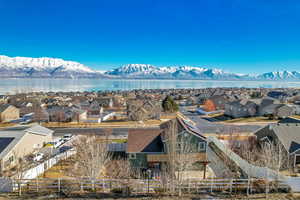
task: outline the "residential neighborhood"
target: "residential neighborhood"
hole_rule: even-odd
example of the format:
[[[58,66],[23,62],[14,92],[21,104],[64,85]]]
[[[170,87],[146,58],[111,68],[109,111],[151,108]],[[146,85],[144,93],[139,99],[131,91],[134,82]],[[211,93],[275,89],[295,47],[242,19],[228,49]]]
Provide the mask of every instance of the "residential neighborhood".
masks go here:
[[[228,190],[230,180],[236,180],[232,187],[240,181],[244,184],[246,194],[250,195],[249,191],[271,192],[274,182],[284,191],[300,192],[300,188],[294,182],[300,174],[300,117],[298,99],[300,92],[296,89],[287,90],[259,88],[211,88],[205,89],[143,90],[102,92],[70,92],[26,93],[4,96],[5,101],[0,106],[0,173],[3,180],[26,181],[21,184],[8,184],[0,190],[24,193],[37,189],[50,191],[52,186],[61,192],[65,186],[58,185],[57,180],[71,179],[83,182],[82,177],[95,181],[104,180],[110,183],[91,186],[96,192],[98,187],[107,191],[121,190],[126,193],[125,186],[131,184],[130,191],[137,194],[141,187],[148,187],[147,193],[157,194],[158,187],[167,191],[180,194],[185,191],[182,187],[188,187],[192,184],[201,183],[204,190],[211,191],[217,179],[223,179],[222,190]],[[52,180],[51,185],[32,187],[37,180],[42,181]],[[116,184],[124,184],[120,189]],[[267,159],[274,157],[278,158],[273,160]],[[131,180],[125,184],[124,180]],[[151,183],[144,182],[151,179]]]

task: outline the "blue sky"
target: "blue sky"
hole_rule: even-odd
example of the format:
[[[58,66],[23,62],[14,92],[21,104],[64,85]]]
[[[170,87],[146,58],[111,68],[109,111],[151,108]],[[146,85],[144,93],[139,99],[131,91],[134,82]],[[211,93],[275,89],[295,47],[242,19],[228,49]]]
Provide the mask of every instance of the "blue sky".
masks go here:
[[[97,69],[107,69],[130,63],[144,63],[156,65],[184,65],[204,66],[220,68],[228,71],[244,73],[256,73],[283,69],[300,71],[300,0],[294,0],[93,0],[0,0],[0,54],[11,56],[54,57],[77,61]]]

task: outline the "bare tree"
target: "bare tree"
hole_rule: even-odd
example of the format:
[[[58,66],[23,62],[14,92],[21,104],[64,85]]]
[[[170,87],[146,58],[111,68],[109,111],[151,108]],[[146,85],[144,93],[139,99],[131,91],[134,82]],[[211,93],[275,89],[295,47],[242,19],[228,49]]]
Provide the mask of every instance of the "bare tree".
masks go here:
[[[197,159],[193,157],[193,153],[195,153],[197,149],[196,145],[193,144],[192,140],[192,136],[184,131],[178,134],[178,125],[176,120],[170,120],[168,127],[164,130],[166,130],[165,137],[167,156],[168,161],[164,167],[163,171],[166,179],[169,180],[171,193],[174,193],[176,185],[181,186],[186,177],[185,178],[185,174],[197,160]],[[179,186],[179,195],[181,195],[181,189]]]
[[[18,187],[18,193],[20,197],[22,194],[22,190],[23,178],[24,180],[26,169],[27,171],[28,164],[25,159],[25,158],[20,155],[20,152],[16,151],[13,151],[13,156],[12,154],[14,168],[14,173],[15,173],[14,177],[17,183]]]
[[[132,181],[132,176],[133,178],[136,174],[136,171],[132,170],[130,162],[126,159],[122,159],[118,160],[111,160],[107,168],[107,174],[110,178],[115,179],[117,179],[117,183],[122,185],[122,188],[126,188],[123,191],[125,195],[129,195],[130,189],[129,189],[134,183],[134,181]]]
[[[105,172],[105,168],[108,163],[111,159],[111,155],[108,151],[107,144],[108,143],[102,140],[98,140],[98,136],[80,136],[73,144],[76,150],[76,155],[74,159],[75,163],[74,165],[74,169],[72,169],[73,175],[78,176],[85,178],[87,177],[88,178],[93,181],[94,180],[98,178]]]
[[[108,165],[107,170],[107,175],[112,178],[117,179],[127,179],[133,177],[134,173],[132,170],[130,163],[127,159],[122,159],[120,160],[111,160]]]
[[[262,144],[261,149],[262,160],[264,161],[263,164],[267,167],[276,171],[277,173],[277,179],[279,178],[280,170],[284,168],[287,168],[288,164],[288,158],[287,154],[282,145],[274,142],[269,142],[271,143],[266,143]]]

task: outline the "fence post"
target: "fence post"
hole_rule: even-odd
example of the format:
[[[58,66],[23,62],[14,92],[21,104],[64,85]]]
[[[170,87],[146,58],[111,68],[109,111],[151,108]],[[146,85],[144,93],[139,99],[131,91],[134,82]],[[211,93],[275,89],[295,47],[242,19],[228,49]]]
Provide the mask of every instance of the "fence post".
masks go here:
[[[38,176],[36,179],[36,191],[38,194],[39,190],[39,187]]]
[[[92,190],[95,191],[95,186],[94,179],[92,179]]]
[[[62,179],[58,178],[58,193],[60,193],[61,189],[61,180]]]
[[[233,181],[234,180],[230,179],[230,194],[232,194],[232,191]]]
[[[211,185],[210,191],[212,194],[213,188],[213,179],[210,179],[210,187]]]
[[[80,179],[80,189],[82,193],[83,191],[83,186],[82,179]]]
[[[266,199],[268,197],[268,193],[269,191],[268,186],[268,182],[267,178],[265,182],[266,184],[266,189],[265,194],[266,192]]]
[[[250,178],[248,178],[247,189],[247,197],[249,195],[250,185],[251,181],[250,183]]]

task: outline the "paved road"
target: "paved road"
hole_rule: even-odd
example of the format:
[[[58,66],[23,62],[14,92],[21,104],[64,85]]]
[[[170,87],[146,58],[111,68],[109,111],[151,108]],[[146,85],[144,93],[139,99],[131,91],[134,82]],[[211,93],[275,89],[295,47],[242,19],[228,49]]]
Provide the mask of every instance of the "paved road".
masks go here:
[[[222,134],[223,133],[236,133],[249,132],[253,132],[257,130],[262,127],[264,126],[262,125],[230,125],[215,123],[202,118],[201,115],[196,114],[198,113],[193,113],[186,111],[184,107],[180,107],[180,112],[187,117],[193,121],[203,134],[204,133],[214,133],[212,134],[218,133]]]
[[[63,136],[64,134],[83,135],[88,135],[88,134],[92,135],[96,135],[105,136],[107,132],[108,133],[111,133],[110,136],[119,137],[127,137],[128,135],[128,131],[131,129],[135,129],[133,128],[113,128],[113,127],[108,129],[104,128],[50,128],[55,131],[54,134],[54,136]],[[141,129],[139,130],[148,129],[157,129],[160,127],[155,127],[151,128],[134,128],[137,129]]]

